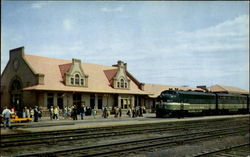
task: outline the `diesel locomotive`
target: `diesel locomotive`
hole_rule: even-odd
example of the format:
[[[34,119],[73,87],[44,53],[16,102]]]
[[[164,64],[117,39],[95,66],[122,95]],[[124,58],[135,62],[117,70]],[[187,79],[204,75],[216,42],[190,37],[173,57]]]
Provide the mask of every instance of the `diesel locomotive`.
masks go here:
[[[249,95],[231,94],[220,93],[198,92],[188,91],[170,90],[166,90],[161,93],[157,98],[156,105],[156,117],[176,117],[176,116],[180,117],[191,115],[210,115],[222,114],[245,113],[249,113]]]

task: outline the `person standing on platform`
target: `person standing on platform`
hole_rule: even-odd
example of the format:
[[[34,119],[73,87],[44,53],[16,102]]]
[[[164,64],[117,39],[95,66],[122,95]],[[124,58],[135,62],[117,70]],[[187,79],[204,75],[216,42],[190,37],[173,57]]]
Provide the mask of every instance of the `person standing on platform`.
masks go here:
[[[13,106],[10,110],[12,114],[15,114],[15,108]]]
[[[28,108],[26,106],[25,109],[26,118],[29,118],[30,116],[30,112]]]
[[[81,121],[82,119],[83,121],[83,119],[85,115],[85,109],[84,105],[81,105],[80,110]]]
[[[68,109],[67,111],[67,106],[64,106],[63,109],[63,119],[67,119],[67,115]]]
[[[24,107],[22,113],[22,118],[26,118],[26,109],[25,108],[27,107]]]
[[[95,118],[96,114],[96,110],[94,109],[92,109],[92,114],[95,120],[96,116]]]
[[[132,111],[130,107],[129,106],[127,113],[128,116],[131,117],[132,117]]]
[[[143,109],[141,105],[139,108],[139,117],[143,117]]]
[[[116,107],[114,107],[114,117],[117,118],[118,114],[118,108]]]
[[[122,110],[120,106],[119,108],[119,117],[123,116],[122,115]]]
[[[54,108],[53,112],[54,116],[54,119],[58,120],[58,112],[59,112],[57,107],[55,105]]]
[[[38,122],[39,115],[38,106],[35,106],[34,111],[34,122]]]
[[[53,116],[53,106],[51,106],[49,110],[50,117],[51,121],[54,117]]]
[[[68,119],[73,118],[72,116],[73,110],[72,112],[72,107],[68,107],[67,110],[67,117]]]
[[[104,107],[103,112],[103,114],[104,118],[108,118],[108,111],[107,107]]]
[[[136,112],[134,106],[132,109],[132,117],[135,118],[136,116]]]
[[[56,110],[57,120],[59,120],[60,112],[59,106],[56,106]]]
[[[71,116],[73,116],[73,120],[77,120],[77,108],[75,104],[72,111],[73,115]]]
[[[42,117],[42,112],[43,112],[41,107],[38,107],[39,114],[38,114],[40,121]]]
[[[30,106],[30,118],[33,118],[34,116],[34,108],[33,110]]]
[[[11,111],[6,107],[8,106],[6,106],[2,113],[4,122],[4,130],[6,127],[6,123],[8,123],[8,126],[10,129],[11,125],[10,119],[11,117]]]

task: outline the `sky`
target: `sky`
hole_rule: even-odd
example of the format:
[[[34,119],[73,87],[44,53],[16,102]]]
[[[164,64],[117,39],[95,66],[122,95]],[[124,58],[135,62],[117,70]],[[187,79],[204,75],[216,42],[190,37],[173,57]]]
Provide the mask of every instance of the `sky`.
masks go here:
[[[26,55],[27,54],[70,60],[73,58],[81,59],[82,62],[106,65],[111,65],[116,64],[118,60],[126,61],[128,71],[139,81],[145,83],[195,87],[199,85],[204,85],[209,86],[218,84],[238,87],[244,89],[249,90],[249,2],[245,1],[188,1],[125,1],[121,2],[105,1],[75,1],[71,2],[67,1],[2,1],[1,34],[1,73],[9,60],[9,50],[19,47],[24,46]]]

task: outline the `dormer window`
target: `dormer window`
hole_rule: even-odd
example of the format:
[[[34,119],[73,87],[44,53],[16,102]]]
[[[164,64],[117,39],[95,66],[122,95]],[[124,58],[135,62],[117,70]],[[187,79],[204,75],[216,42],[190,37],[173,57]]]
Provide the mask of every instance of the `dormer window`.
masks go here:
[[[75,74],[75,85],[79,85],[79,82],[80,78],[79,74]]]
[[[121,88],[124,88],[124,80],[122,79],[120,80],[121,84]]]
[[[123,77],[122,77],[116,81],[116,88],[128,89],[129,87],[129,80],[127,80]]]
[[[81,74],[77,73],[75,75],[74,73],[70,79],[70,81],[71,85],[78,86],[87,86],[87,77],[83,77]]]
[[[111,84],[111,82],[110,78],[109,78],[111,74],[115,74],[114,75],[112,79],[112,84],[110,85],[114,88],[119,89],[130,89],[130,84],[129,73],[127,71],[127,64],[121,61],[118,61],[117,65],[112,65],[115,67],[117,67],[117,69],[115,69],[104,71],[110,82]]]
[[[81,60],[77,59],[72,59],[72,63],[65,64],[59,65],[60,70],[64,81],[65,83],[65,85],[73,86],[77,86],[88,87],[88,75],[84,73],[83,68],[82,70]]]
[[[85,82],[84,78],[81,78],[83,77],[79,74],[74,74],[76,75],[72,75],[75,77],[71,77],[71,85],[81,86],[85,86]]]

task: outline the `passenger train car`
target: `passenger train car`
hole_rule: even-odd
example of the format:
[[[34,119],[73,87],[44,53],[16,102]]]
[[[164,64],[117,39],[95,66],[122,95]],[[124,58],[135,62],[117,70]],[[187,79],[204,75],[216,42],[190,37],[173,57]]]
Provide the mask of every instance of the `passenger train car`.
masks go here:
[[[200,92],[186,91],[171,90],[167,90],[162,92],[160,96],[158,96],[156,104],[156,117],[166,117],[179,116],[177,117],[183,116],[199,114],[200,115],[210,115],[219,114],[242,113],[249,113],[249,96],[243,95],[229,94]]]

